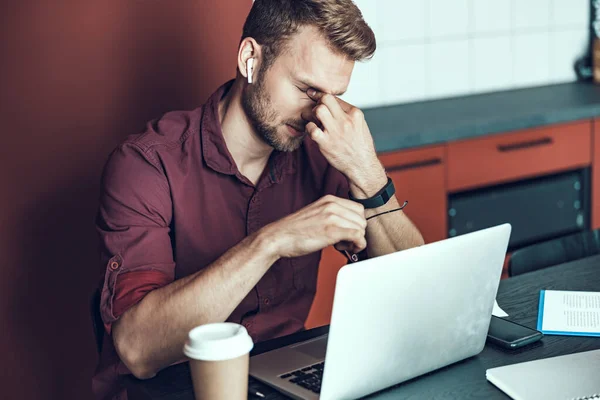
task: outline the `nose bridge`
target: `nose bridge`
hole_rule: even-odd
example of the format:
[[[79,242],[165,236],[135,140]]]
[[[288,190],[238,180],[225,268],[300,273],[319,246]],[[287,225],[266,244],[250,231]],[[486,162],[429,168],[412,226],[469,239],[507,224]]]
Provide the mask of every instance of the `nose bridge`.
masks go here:
[[[301,120],[305,122],[306,123],[310,122],[312,119],[306,119],[302,117],[302,115],[312,116],[312,110],[315,106],[316,104],[317,103],[311,100],[310,102],[306,102],[306,104],[301,108]]]

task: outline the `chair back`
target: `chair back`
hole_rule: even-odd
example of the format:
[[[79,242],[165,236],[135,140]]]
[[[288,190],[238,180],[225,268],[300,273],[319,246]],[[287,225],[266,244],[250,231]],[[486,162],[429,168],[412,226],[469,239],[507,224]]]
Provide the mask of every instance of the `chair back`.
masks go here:
[[[600,228],[599,230],[581,232],[525,247],[514,252],[510,257],[508,266],[509,276],[514,276],[559,264],[595,255],[600,254]]]

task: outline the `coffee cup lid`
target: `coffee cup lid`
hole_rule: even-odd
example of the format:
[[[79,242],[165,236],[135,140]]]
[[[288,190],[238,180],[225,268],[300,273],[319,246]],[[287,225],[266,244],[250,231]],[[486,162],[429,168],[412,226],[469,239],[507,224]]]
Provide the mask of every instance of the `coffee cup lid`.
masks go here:
[[[188,339],[184,347],[184,354],[188,357],[192,359],[207,361],[219,361],[231,359],[239,357],[249,352],[253,347],[253,342],[245,327],[234,323],[225,322],[202,325],[191,330],[188,335]]]

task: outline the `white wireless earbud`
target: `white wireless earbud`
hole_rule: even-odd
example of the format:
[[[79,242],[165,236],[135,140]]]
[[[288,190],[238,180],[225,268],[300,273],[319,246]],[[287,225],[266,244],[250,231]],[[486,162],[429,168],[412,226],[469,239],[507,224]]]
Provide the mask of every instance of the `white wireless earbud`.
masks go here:
[[[253,83],[253,74],[254,62],[254,58],[249,58],[247,61],[247,73],[248,83],[251,84]]]

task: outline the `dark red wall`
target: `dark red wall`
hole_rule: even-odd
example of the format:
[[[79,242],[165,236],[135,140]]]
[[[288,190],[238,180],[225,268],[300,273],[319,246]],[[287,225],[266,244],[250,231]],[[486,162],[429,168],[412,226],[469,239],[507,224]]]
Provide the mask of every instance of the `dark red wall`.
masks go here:
[[[0,337],[1,371],[0,381],[1,398],[42,399],[91,399],[90,379],[97,361],[89,314],[89,298],[101,271],[97,258],[97,242],[93,224],[97,203],[100,172],[110,150],[128,134],[139,131],[149,119],[171,109],[190,109],[200,105],[215,88],[235,74],[235,57],[243,23],[251,5],[251,0],[23,0],[4,1],[0,11],[0,129],[2,140],[0,147],[0,266],[0,315],[3,322]]]

